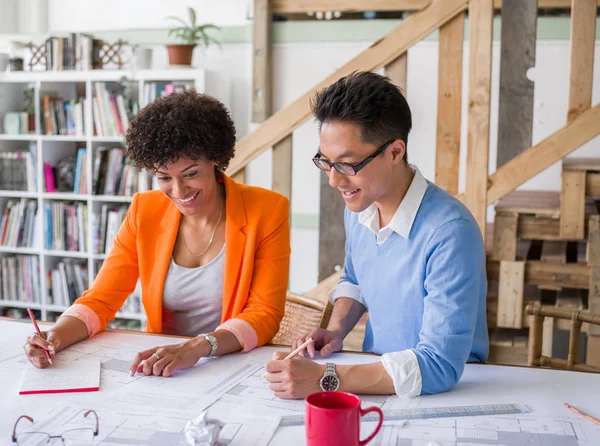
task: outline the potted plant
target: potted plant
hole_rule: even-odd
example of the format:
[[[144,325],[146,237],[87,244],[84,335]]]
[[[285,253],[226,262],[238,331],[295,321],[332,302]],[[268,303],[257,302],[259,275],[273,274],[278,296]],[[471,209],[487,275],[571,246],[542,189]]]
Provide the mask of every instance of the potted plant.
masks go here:
[[[196,24],[196,11],[192,8],[188,6],[189,23],[179,18],[170,16],[168,19],[178,22],[181,26],[174,27],[169,30],[169,36],[173,35],[185,43],[181,44],[171,44],[167,45],[170,65],[191,65],[194,48],[198,45],[208,47],[211,43],[220,44],[218,40],[206,33],[208,29],[212,29],[221,30],[213,24]]]

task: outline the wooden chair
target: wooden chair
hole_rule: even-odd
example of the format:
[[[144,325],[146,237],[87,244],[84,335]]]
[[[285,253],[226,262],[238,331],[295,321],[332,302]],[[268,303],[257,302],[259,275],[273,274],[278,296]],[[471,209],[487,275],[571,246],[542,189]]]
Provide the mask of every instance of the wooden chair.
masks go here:
[[[296,340],[303,336],[315,327],[326,328],[331,314],[332,306],[324,304],[316,300],[311,299],[288,291],[286,301],[285,314],[280,325],[279,331],[271,341],[272,344],[290,345]]]
[[[600,315],[586,311],[576,310],[562,309],[552,306],[543,306],[539,304],[531,304],[526,307],[526,313],[533,316],[530,324],[529,335],[528,366],[537,367],[549,367],[570,370],[600,373],[600,367],[578,363],[579,353],[579,346],[582,323],[586,323],[596,325],[600,325]],[[568,360],[542,356],[543,326],[545,316],[557,319],[564,319],[571,320],[571,325],[569,343]]]

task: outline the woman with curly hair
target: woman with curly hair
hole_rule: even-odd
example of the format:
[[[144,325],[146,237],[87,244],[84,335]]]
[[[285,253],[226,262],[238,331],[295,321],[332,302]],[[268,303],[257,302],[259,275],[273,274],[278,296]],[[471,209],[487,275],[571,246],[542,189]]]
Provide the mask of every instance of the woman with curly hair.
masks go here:
[[[284,313],[290,255],[289,200],[274,192],[237,183],[223,173],[234,155],[235,128],[227,109],[214,98],[191,91],[161,98],[144,108],[131,123],[127,135],[127,150],[136,166],[154,171],[160,190],[136,193],[110,252],[91,287],[68,309],[48,331],[29,337],[25,345],[26,356],[35,367],[42,368],[50,365],[42,348],[47,348],[52,354],[102,331],[114,317],[140,279],[148,331],[189,336],[193,338],[177,344],[153,348],[139,352],[131,363],[131,373],[141,372],[146,375],[169,376],[176,370],[193,366],[202,357],[223,355],[239,351],[248,351],[269,341],[276,333]]]

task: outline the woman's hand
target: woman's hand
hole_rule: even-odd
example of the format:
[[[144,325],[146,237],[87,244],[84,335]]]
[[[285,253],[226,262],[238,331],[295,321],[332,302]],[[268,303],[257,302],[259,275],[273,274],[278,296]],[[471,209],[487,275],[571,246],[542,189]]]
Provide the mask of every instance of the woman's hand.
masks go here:
[[[303,399],[312,393],[318,392],[322,390],[319,384],[320,379],[324,375],[326,367],[311,360],[298,355],[288,360],[282,360],[288,354],[284,352],[276,352],[273,356],[273,360],[266,363],[265,368],[267,372],[266,379],[269,383],[269,387],[274,393],[276,397],[290,399]]]
[[[26,342],[23,347],[28,360],[37,368],[43,369],[50,365],[44,349],[45,347],[49,352],[52,359],[56,353],[60,345],[60,339],[57,333],[53,331],[43,331],[40,335],[34,334],[28,337]]]
[[[133,360],[130,367],[132,377],[136,372],[151,376],[149,375],[169,377],[177,370],[192,367],[198,362],[200,358],[209,354],[210,350],[201,339],[195,338],[178,344],[155,347],[138,353]]]

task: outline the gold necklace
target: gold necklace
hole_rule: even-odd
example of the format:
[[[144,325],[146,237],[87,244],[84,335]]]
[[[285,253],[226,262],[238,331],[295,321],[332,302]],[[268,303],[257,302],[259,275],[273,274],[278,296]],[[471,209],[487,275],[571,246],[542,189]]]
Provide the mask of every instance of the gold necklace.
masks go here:
[[[193,256],[200,257],[204,255],[208,250],[212,244],[216,231],[219,226],[221,220],[222,212],[221,210],[216,226],[205,250],[201,253],[197,254],[191,251],[187,244],[185,240],[185,238],[182,234],[182,239],[186,248],[191,255]]]

